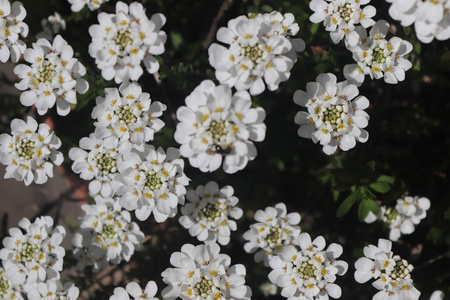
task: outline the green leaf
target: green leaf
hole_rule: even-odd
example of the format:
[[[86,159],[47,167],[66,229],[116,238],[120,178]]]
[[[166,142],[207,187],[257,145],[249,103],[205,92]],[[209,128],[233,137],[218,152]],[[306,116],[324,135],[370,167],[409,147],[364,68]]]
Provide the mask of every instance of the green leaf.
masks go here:
[[[178,49],[183,43],[183,39],[181,34],[176,32],[172,32],[170,35],[171,42],[173,46],[174,49]]]
[[[318,30],[320,24],[318,23],[313,23],[310,29],[311,34],[314,35]]]
[[[369,186],[371,189],[379,193],[385,193],[389,191],[390,189],[390,187],[388,183],[382,182],[377,182],[375,183],[371,183]]]
[[[337,212],[336,216],[339,217],[341,217],[347,213],[354,204],[356,201],[360,200],[360,188],[357,188],[356,190],[345,199],[338,209]]]
[[[394,181],[395,180],[391,177],[386,175],[382,175],[377,178],[376,182],[385,183],[391,183],[391,185]]]
[[[358,210],[358,217],[361,222],[363,222],[369,212],[370,211],[371,211],[370,207],[370,203],[375,201],[364,199],[360,202]]]

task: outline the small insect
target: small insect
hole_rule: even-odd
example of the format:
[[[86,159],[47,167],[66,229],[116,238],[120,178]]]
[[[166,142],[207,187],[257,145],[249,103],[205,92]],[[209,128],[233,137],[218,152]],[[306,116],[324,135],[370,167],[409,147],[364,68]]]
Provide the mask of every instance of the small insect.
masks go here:
[[[215,145],[214,150],[215,148],[214,152],[218,154],[225,155],[227,155],[231,153],[233,149],[230,145],[229,147],[228,145],[223,147],[218,145]]]

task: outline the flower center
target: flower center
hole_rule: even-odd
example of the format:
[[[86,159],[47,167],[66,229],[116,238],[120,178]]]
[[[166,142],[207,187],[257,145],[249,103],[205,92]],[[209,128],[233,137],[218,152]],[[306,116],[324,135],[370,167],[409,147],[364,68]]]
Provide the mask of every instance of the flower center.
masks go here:
[[[212,280],[209,280],[204,277],[201,277],[196,284],[195,283],[194,289],[197,295],[201,296],[201,297],[206,299],[213,291],[213,288],[215,288],[215,286]]]
[[[127,125],[131,123],[135,123],[137,120],[136,116],[135,116],[131,110],[131,107],[128,105],[124,105],[119,108],[118,116],[121,124],[125,124]]]
[[[389,272],[386,272],[393,280],[409,278],[410,276],[410,272],[412,271],[413,267],[413,266],[409,264],[406,260],[402,259],[398,259],[396,262],[396,265],[395,265],[393,270]]]
[[[225,137],[227,136],[228,132],[226,128],[226,122],[222,120],[218,121],[213,121],[210,123],[210,127],[205,131],[209,132],[212,137],[214,141],[214,144],[221,144],[225,142]]]
[[[21,259],[20,261],[25,263],[33,260],[33,256],[38,253],[40,253],[40,249],[39,249],[38,245],[28,243],[27,241],[25,244],[24,242],[20,253],[21,255]]]
[[[222,215],[222,211],[221,209],[217,209],[215,204],[210,203],[206,203],[208,204],[201,210],[202,218],[207,220],[211,222],[216,220],[217,219]]]
[[[17,150],[18,153],[20,158],[23,159],[30,160],[32,157],[34,153],[34,149],[35,143],[26,138],[22,140],[21,140],[18,145]]]
[[[350,4],[348,3],[344,6],[342,6],[338,8],[338,13],[340,14],[341,18],[345,20],[346,22],[350,21],[351,17],[352,12],[353,14],[353,9],[352,9]]]
[[[2,277],[0,277],[0,296],[2,296],[6,295],[7,292],[10,287],[10,286],[8,281]]]
[[[37,81],[41,83],[51,83],[56,71],[56,65],[53,64],[46,60],[42,63],[42,65],[37,69],[37,73],[34,76]]]
[[[388,224],[390,224],[397,220],[398,215],[399,217],[399,213],[395,208],[391,208],[391,207],[387,209],[383,218],[383,221]]]
[[[122,29],[120,30],[119,30],[115,38],[114,37],[114,42],[120,47],[120,51],[123,51],[127,46],[132,44],[133,43],[133,39],[132,39],[130,30],[128,29]]]
[[[112,225],[103,224],[101,235],[102,237],[107,238],[111,238],[109,239],[115,238],[117,237],[117,233],[115,231],[115,227],[116,226]]]
[[[274,247],[278,244],[281,244],[283,239],[282,238],[282,229],[278,227],[271,227],[266,237],[264,238],[267,243],[273,248]]]
[[[256,44],[252,46],[248,45],[250,46],[241,47],[241,55],[242,55],[248,58],[255,64],[257,64],[261,62],[262,60],[262,53],[263,55],[262,45],[260,44]]]
[[[303,280],[307,280],[311,278],[316,278],[315,271],[316,273],[317,268],[316,266],[312,264],[307,261],[303,261],[301,265],[299,266],[298,267],[299,275]]]
[[[337,126],[341,124],[346,114],[344,113],[342,105],[330,105],[323,113],[323,120],[325,124]]]
[[[374,61],[378,63],[382,63],[386,62],[386,57],[387,57],[384,53],[384,49],[383,49],[378,46],[374,49],[373,48],[373,53],[372,55],[373,57],[372,61]]]
[[[116,173],[117,171],[116,162],[115,158],[112,158],[109,154],[101,153],[96,156],[97,166],[97,168],[101,171],[103,175],[107,175],[111,173]]]
[[[152,170],[148,170],[150,171],[146,171],[146,179],[145,186],[149,188],[149,189],[153,191],[158,190],[162,187],[162,180],[157,176],[156,171]]]

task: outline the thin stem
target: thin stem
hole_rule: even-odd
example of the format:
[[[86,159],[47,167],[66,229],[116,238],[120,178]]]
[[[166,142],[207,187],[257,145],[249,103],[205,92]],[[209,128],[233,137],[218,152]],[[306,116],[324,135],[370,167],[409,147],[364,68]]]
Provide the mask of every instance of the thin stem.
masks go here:
[[[227,5],[233,1],[231,0],[224,0],[217,14],[213,20],[213,22],[208,33],[204,42],[203,43],[202,48],[207,49],[212,42],[213,39],[217,30],[217,26],[219,21],[222,17],[224,13],[227,8]]]

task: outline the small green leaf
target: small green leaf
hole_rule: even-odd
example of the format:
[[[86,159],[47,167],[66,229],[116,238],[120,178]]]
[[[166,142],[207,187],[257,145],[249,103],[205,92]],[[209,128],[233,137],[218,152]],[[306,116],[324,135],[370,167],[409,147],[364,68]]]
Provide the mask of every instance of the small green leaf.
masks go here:
[[[313,23],[310,29],[311,34],[314,35],[318,30],[320,24],[318,23]]]
[[[391,177],[386,175],[381,175],[381,176],[377,178],[376,182],[387,183],[391,183],[391,185],[394,181],[395,180]]]
[[[370,206],[370,202],[374,202],[372,200],[368,200],[364,199],[360,202],[358,210],[358,217],[361,222],[363,222],[369,212],[370,210],[371,212]]]
[[[385,193],[389,191],[390,189],[390,185],[384,182],[377,182],[375,183],[371,183],[369,186],[371,189],[379,193]]]
[[[337,217],[341,217],[347,213],[354,204],[354,203],[360,199],[360,188],[357,188],[354,192],[347,197],[340,206],[337,211]]]

